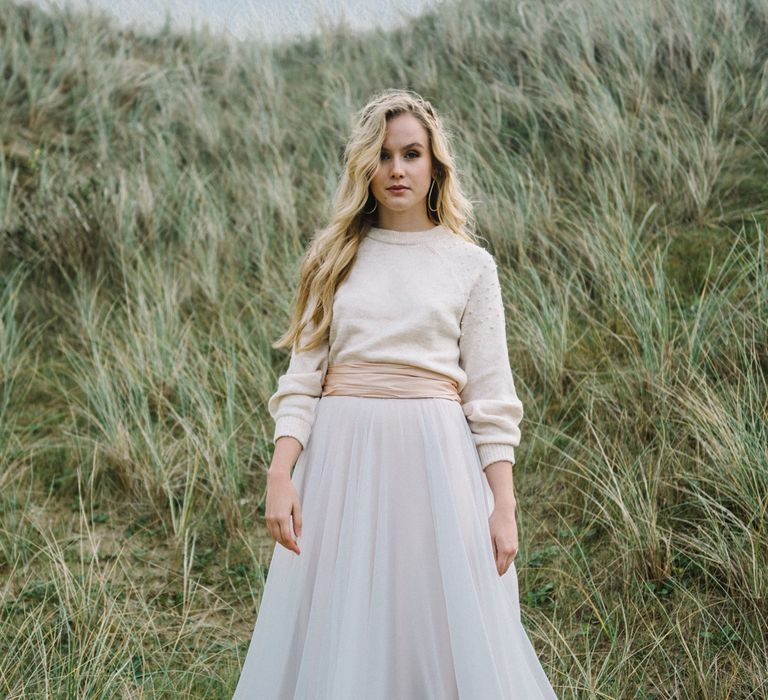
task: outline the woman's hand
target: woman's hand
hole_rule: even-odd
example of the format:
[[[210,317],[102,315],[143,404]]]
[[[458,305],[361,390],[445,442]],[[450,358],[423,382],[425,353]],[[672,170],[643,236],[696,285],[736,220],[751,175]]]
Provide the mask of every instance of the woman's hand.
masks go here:
[[[500,576],[506,572],[518,552],[518,535],[515,515],[516,503],[514,492],[512,462],[508,460],[499,460],[486,466],[484,470],[494,497],[494,508],[489,519],[491,538],[493,545],[496,566]]]
[[[515,513],[515,504],[503,503],[495,506],[489,518],[490,533],[494,548],[494,554],[497,570],[500,576],[506,572],[517,554],[518,550],[518,534]]]
[[[274,471],[268,470],[266,504],[266,524],[271,536],[280,544],[299,555],[300,550],[291,530],[291,515],[293,515],[293,521],[296,537],[301,536],[302,521],[300,500],[297,490],[288,473],[282,470]]]

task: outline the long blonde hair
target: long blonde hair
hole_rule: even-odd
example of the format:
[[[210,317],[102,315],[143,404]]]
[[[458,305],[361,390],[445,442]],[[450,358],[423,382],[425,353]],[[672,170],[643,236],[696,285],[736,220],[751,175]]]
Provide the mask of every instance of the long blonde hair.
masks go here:
[[[315,325],[302,349],[312,349],[325,340],[331,324],[333,300],[337,288],[349,274],[361,241],[371,226],[377,226],[376,214],[365,214],[373,208],[375,200],[370,190],[370,182],[377,169],[389,119],[397,114],[408,112],[414,115],[427,130],[436,180],[428,198],[427,214],[434,224],[445,226],[456,235],[476,243],[472,205],[462,192],[449,140],[450,133],[430,103],[415,92],[403,89],[386,89],[374,95],[362,109],[354,115],[354,125],[344,153],[344,169],[333,199],[331,223],[316,232],[303,257],[300,267],[297,297],[289,329],[273,344],[274,348],[297,346],[303,330],[310,321]]]

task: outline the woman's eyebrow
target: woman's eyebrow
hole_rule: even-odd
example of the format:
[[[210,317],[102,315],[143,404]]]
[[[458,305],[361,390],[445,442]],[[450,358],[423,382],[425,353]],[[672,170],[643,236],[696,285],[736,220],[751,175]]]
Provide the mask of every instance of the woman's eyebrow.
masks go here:
[[[417,146],[423,148],[423,145],[419,142],[413,142],[409,144],[406,144],[408,145],[402,147],[402,150],[405,150],[409,148]],[[390,150],[385,147],[382,147],[382,150]]]

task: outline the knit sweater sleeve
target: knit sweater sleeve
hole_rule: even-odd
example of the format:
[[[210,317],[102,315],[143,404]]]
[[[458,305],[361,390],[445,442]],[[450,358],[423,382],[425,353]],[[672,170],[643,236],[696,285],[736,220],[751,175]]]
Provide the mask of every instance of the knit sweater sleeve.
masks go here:
[[[285,373],[279,377],[275,393],[268,400],[268,410],[275,423],[273,443],[280,437],[286,435],[295,437],[304,448],[307,444],[315,416],[315,410],[321,394],[328,363],[329,346],[327,334],[325,340],[316,347],[307,351],[303,346],[315,328],[311,318],[301,333],[300,351],[293,347],[288,367]],[[311,299],[306,308],[303,320],[308,319],[311,306]]]
[[[496,262],[492,255],[486,251],[486,257],[472,288],[461,320],[460,351],[460,365],[467,375],[467,381],[461,392],[462,408],[471,430],[483,470],[493,462],[507,460],[514,464],[515,460],[514,448],[519,445],[521,434],[519,425],[523,416],[523,406],[517,395],[509,362],[504,309]]]

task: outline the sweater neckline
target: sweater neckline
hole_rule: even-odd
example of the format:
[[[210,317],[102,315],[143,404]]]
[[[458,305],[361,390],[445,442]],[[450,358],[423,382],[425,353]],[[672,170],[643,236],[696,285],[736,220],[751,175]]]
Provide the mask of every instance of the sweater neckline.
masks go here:
[[[367,237],[381,242],[402,245],[418,245],[436,241],[445,237],[449,230],[444,225],[440,224],[429,229],[418,231],[403,231],[388,229],[372,226],[367,233]]]

